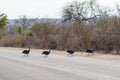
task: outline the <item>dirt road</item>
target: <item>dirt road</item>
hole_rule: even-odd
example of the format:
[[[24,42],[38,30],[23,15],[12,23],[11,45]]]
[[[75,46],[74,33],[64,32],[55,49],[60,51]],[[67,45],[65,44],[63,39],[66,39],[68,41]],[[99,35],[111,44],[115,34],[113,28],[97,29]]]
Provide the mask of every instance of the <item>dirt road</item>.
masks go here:
[[[92,57],[85,57],[79,56],[69,57],[65,54],[56,54],[53,52],[47,57],[49,58],[45,58],[40,54],[43,52],[33,50],[31,51],[29,56],[24,58],[21,52],[23,51],[20,49],[16,49],[0,48],[0,80],[120,80],[120,61],[118,60],[107,59],[103,59]]]

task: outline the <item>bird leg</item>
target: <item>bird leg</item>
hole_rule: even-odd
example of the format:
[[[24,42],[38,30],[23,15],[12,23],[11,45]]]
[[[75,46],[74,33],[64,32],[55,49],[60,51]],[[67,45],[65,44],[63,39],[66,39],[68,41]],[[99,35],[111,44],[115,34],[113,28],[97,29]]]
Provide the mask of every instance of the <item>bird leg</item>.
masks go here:
[[[92,53],[88,53],[88,57],[89,56],[95,55]]]
[[[71,56],[73,56],[72,53]]]
[[[24,58],[26,55],[27,54],[24,54]]]

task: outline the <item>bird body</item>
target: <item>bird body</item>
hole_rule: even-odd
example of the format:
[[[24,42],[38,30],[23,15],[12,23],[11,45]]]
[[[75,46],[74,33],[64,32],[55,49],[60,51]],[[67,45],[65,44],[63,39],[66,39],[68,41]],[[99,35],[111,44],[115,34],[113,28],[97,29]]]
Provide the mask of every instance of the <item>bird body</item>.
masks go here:
[[[65,52],[67,52],[69,57],[70,54],[72,57],[75,51],[74,49],[69,49]]]
[[[23,50],[23,52],[21,52],[25,55],[23,56],[28,56],[29,52],[30,52],[30,48],[27,50]]]
[[[43,51],[42,54],[43,56],[44,54],[46,58],[49,54],[50,54],[51,50],[47,51]]]
[[[29,54],[30,51],[29,50],[25,50],[21,53]]]
[[[95,49],[88,49],[85,51],[89,53],[88,56],[90,56],[90,54],[93,55],[95,54],[93,54],[94,50]]]

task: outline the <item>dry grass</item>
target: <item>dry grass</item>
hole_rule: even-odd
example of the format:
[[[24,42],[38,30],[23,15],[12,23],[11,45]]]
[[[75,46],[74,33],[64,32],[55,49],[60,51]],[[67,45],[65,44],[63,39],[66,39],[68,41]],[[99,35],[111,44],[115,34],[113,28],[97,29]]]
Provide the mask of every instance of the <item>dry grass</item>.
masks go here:
[[[94,55],[92,56],[88,56],[88,53],[84,52],[76,52],[76,55],[83,56],[94,57],[98,58],[111,59],[120,59],[120,55],[116,55],[108,54],[98,53],[94,53]]]
[[[75,52],[75,56],[82,56],[87,57],[85,56],[90,57],[102,58],[107,59],[120,59],[120,55],[114,55],[108,54],[98,53],[94,53],[94,55],[92,56],[88,56],[88,53],[84,52]],[[53,50],[54,53],[63,54],[67,54],[66,51],[63,51]]]

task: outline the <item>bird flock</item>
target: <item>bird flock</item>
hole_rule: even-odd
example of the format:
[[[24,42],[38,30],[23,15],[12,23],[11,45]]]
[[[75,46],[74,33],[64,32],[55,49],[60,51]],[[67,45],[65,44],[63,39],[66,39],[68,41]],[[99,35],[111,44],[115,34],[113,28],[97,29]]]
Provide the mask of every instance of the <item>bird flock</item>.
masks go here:
[[[67,51],[65,51],[69,54],[67,55],[72,57],[75,52],[75,49],[69,49]],[[88,53],[88,57],[89,56],[95,55],[92,53],[94,53],[94,49],[86,49],[88,50],[84,51]],[[51,53],[51,49],[47,50],[49,51],[44,51],[43,50],[42,55],[44,55],[45,58],[49,56],[48,55]],[[23,50],[22,52],[26,58],[29,54],[30,52],[30,46],[28,50]]]

